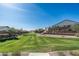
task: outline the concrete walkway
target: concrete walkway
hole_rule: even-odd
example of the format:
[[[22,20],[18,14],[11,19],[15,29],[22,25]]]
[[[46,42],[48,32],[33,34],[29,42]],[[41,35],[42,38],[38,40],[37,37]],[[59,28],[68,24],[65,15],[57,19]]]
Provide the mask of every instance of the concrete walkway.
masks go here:
[[[29,56],[49,56],[49,54],[47,53],[29,53]]]
[[[39,36],[43,36],[52,37],[63,38],[79,38],[79,37],[75,36],[71,36],[65,35],[56,35],[44,34],[36,34]]]
[[[53,51],[45,53],[36,52],[38,53],[32,52],[34,53],[30,52],[26,52],[14,53],[0,53],[0,56],[79,56],[79,50],[67,50],[65,51]]]

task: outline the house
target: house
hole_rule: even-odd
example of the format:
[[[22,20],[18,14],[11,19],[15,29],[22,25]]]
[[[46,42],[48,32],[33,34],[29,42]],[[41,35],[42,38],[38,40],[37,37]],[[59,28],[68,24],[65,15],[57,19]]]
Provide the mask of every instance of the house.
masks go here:
[[[0,26],[0,40],[10,39],[14,39],[18,37],[17,36],[15,33],[11,33],[9,32],[10,28],[11,27],[5,26]]]

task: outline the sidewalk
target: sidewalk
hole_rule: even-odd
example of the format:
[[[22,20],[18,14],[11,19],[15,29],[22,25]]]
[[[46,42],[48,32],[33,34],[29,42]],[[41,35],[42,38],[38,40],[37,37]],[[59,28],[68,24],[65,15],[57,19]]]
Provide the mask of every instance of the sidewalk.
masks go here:
[[[39,36],[43,36],[52,37],[63,38],[79,38],[79,37],[75,36],[71,36],[65,35],[57,35],[45,34],[36,34]]]
[[[29,56],[50,56],[49,53],[29,53]]]

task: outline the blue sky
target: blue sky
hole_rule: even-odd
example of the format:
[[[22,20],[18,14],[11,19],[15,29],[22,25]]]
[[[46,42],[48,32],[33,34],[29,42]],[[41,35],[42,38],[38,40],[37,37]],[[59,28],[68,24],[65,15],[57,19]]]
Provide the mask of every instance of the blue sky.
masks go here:
[[[29,3],[31,4],[27,3],[23,4],[24,3],[20,4],[16,3],[17,4],[13,4],[9,3],[11,4],[6,3],[8,4],[3,3],[5,4],[0,4],[0,26],[8,26],[18,28],[20,29],[21,28],[28,30],[30,30],[34,29],[47,27],[55,24],[63,20],[67,19],[77,21],[79,21],[79,4],[75,3],[77,4],[73,3],[75,4],[64,4],[64,3],[62,4],[50,3],[49,4],[43,3],[36,4],[32,3],[34,4]]]

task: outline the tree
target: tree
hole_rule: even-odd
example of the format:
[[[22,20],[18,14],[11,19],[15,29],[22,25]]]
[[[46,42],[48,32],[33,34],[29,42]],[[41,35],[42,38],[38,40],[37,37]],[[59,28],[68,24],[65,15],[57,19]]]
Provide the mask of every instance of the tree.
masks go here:
[[[44,32],[44,29],[43,29],[39,28],[41,29],[37,29],[33,32],[40,33]]]
[[[77,32],[76,35],[77,36],[79,36],[79,24],[74,24],[76,25],[71,26],[72,30]]]
[[[9,35],[13,35],[16,34],[16,29],[14,28],[10,28],[8,31]]]
[[[72,30],[77,32],[78,34],[79,32],[79,24],[74,24],[76,25],[71,26]]]

